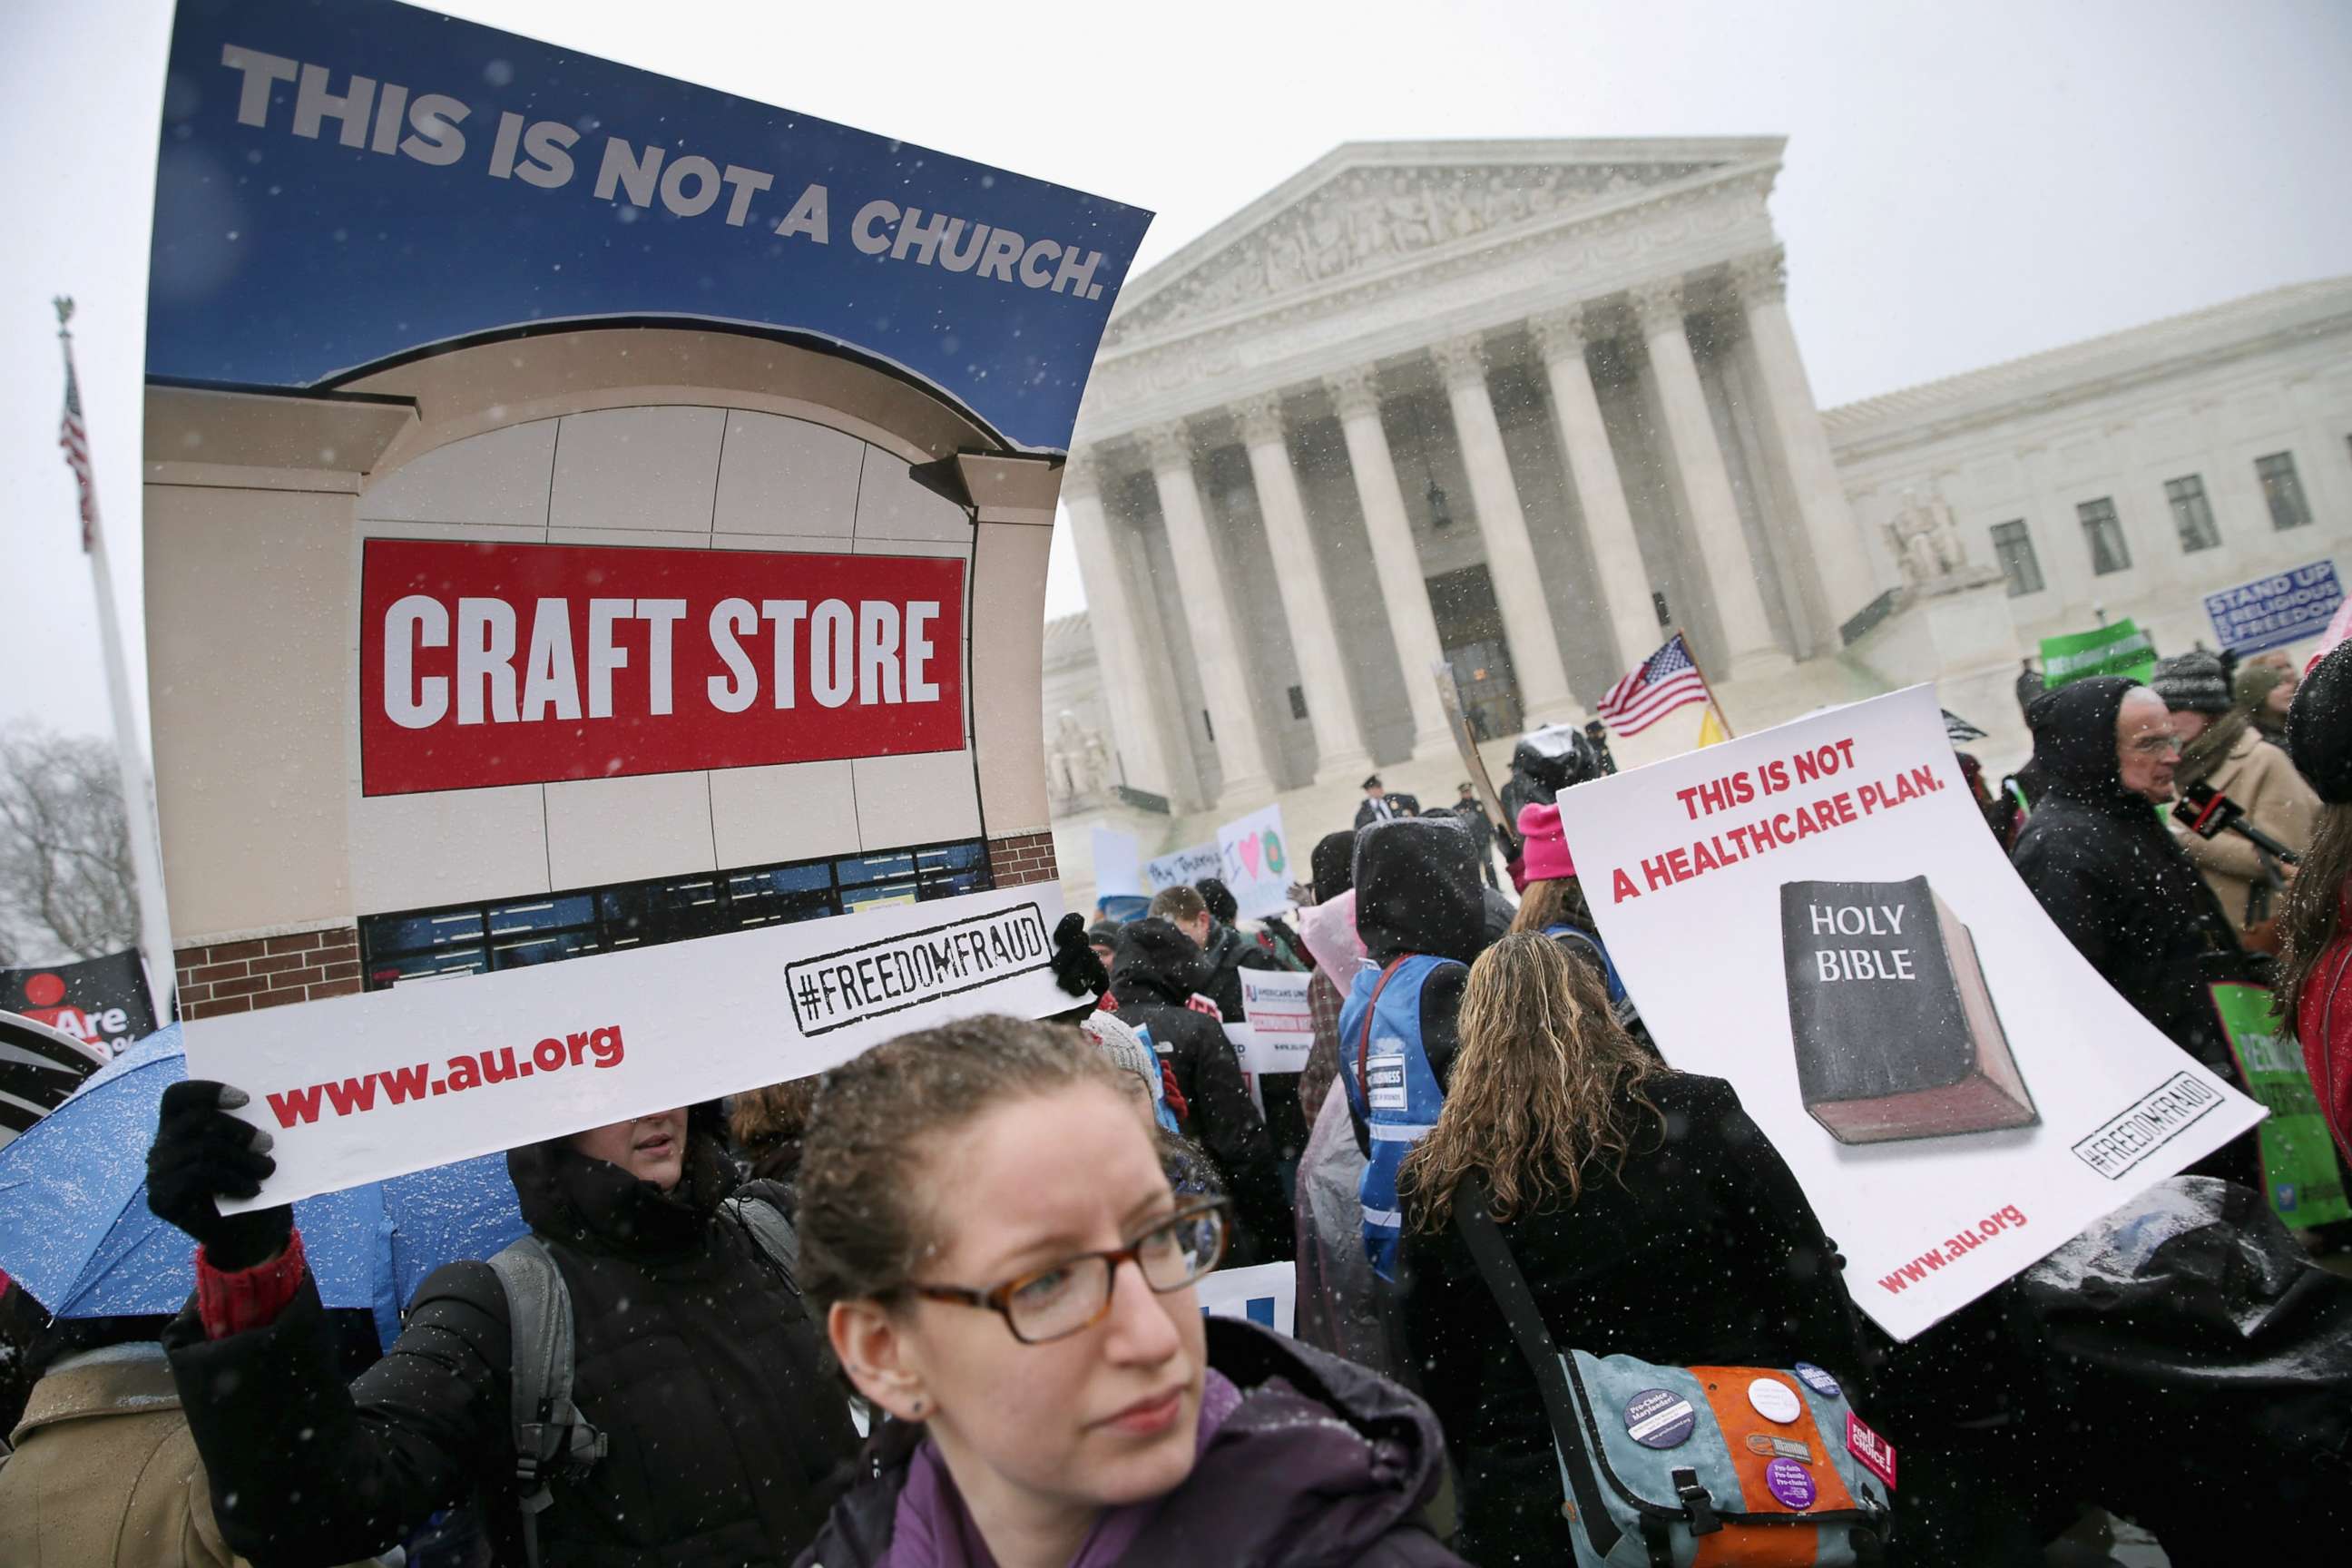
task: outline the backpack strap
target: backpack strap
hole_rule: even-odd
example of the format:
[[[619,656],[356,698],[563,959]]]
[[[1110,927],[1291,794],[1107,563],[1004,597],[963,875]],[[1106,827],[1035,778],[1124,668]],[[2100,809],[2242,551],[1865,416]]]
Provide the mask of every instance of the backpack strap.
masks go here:
[[[800,1249],[795,1228],[781,1208],[762,1195],[734,1195],[723,1201],[721,1207],[729,1216],[746,1230],[761,1252],[782,1272],[786,1285],[798,1296],[797,1278]]]
[[[1580,1525],[1597,1554],[1606,1559],[1614,1552],[1620,1534],[1598,1491],[1590,1460],[1593,1450],[1578,1415],[1561,1358],[1537,1306],[1530,1287],[1491,1214],[1492,1194],[1483,1174],[1467,1172],[1457,1184],[1452,1207],[1453,1218],[1536,1382],[1556,1443],[1566,1455],[1584,1456],[1586,1462],[1563,1464]],[[1655,1568],[1671,1568],[1671,1552],[1661,1557],[1662,1542],[1645,1529],[1644,1549]]]
[[[607,1453],[608,1438],[583,1416],[572,1399],[575,1357],[572,1305],[567,1286],[551,1253],[538,1237],[525,1236],[488,1259],[507,1297],[512,1345],[510,1381],[511,1420],[522,1537],[528,1568],[540,1568],[538,1518],[551,1503],[553,1478],[583,1474]]]

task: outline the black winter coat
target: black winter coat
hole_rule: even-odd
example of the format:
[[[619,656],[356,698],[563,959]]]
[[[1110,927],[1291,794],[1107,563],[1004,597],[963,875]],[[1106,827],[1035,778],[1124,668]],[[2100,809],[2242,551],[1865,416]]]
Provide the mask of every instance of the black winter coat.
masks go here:
[[[1644,1124],[1620,1176],[1588,1164],[1578,1200],[1557,1199],[1501,1226],[1559,1349],[1633,1356],[1669,1365],[1787,1365],[1801,1358],[1852,1376],[1861,1363],[1857,1330],[1835,1253],[1797,1182],[1723,1079],[1664,1071],[1644,1085],[1665,1126],[1636,1105],[1629,1108]],[[1465,1244],[1449,1223],[1438,1232],[1408,1232],[1402,1284],[1407,1336],[1458,1470],[1463,1554],[1479,1563],[1565,1563],[1572,1560],[1549,1430],[1528,1367]]]
[[[2227,1078],[2236,1078],[2205,986],[2209,981],[2253,968],[2210,889],[2147,800],[2123,789],[2117,758],[2116,719],[2126,692],[2137,683],[2118,678],[2096,678],[2073,683],[2037,699],[2027,710],[2036,742],[2035,759],[2047,781],[2011,854],[2017,871],[2056,925],[2107,982],[2169,1038]]]
[[[735,1177],[714,1138],[689,1139],[688,1173],[673,1196],[555,1141],[509,1153],[524,1217],[552,1253],[572,1297],[575,1329],[575,1402],[609,1439],[610,1452],[579,1482],[559,1482],[539,1528],[542,1563],[571,1568],[784,1564],[814,1537],[825,1514],[823,1483],[858,1447],[844,1400],[821,1370],[819,1330],[741,1226],[718,1211]],[[503,1563],[520,1564],[510,1409],[511,1331],[503,1289],[486,1262],[460,1262],[440,1268],[422,1285],[391,1352],[347,1388],[331,1370],[325,1318],[310,1281],[271,1325],[209,1342],[191,1309],[165,1334],[176,1383],[211,1479],[215,1511],[229,1544],[261,1568],[305,1568],[362,1558],[388,1548],[438,1510],[478,1496]]]
[[[1188,1479],[1162,1500],[1140,1539],[1118,1559],[1124,1568],[1456,1568],[1462,1562],[1436,1542],[1420,1519],[1439,1489],[1444,1465],[1444,1443],[1425,1405],[1374,1373],[1241,1321],[1213,1317],[1206,1323],[1209,1364],[1238,1385],[1244,1401],[1218,1430]],[[842,1502],[799,1568],[873,1568],[888,1554],[898,1502],[922,1431],[888,1421],[867,1447],[862,1481]]]
[[[1205,993],[1205,964],[1198,946],[1166,920],[1146,919],[1122,928],[1111,988],[1121,1020],[1150,1030],[1155,1045],[1164,1049],[1188,1110],[1182,1131],[1214,1160],[1249,1244],[1241,1250],[1260,1261],[1291,1255],[1293,1229],[1290,1206],[1282,1194],[1273,1142],[1245,1085],[1235,1053],[1219,1021],[1184,1005],[1191,995]]]

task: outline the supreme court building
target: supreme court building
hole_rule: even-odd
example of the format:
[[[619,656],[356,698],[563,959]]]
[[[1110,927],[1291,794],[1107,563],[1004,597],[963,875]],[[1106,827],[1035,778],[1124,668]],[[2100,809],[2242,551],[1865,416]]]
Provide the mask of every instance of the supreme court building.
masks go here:
[[[1099,353],[1062,489],[1089,607],[1047,628],[1045,721],[1059,827],[1117,817],[1154,854],[1267,798],[1285,801],[1295,842],[1341,825],[1368,771],[1449,804],[1459,773],[1432,667],[1450,664],[1484,736],[1588,717],[1598,696],[1679,626],[1741,730],[1925,679],[1947,681],[2002,741],[2022,738],[2009,685],[2034,638],[2099,613],[2178,620],[2169,599],[2342,546],[2352,528],[2352,289],[2338,281],[2083,346],[1831,413],[1817,409],[1783,298],[1788,261],[1768,211],[1781,138],[1353,143],[1336,150],[1129,284]],[[2183,562],[2163,521],[2180,440],[2230,447],[2194,459],[2233,513]],[[2072,508],[2087,484],[2141,549],[2124,576]],[[2282,453],[2317,525],[2290,537],[2263,510]],[[1088,891],[1084,834],[1056,832],[1072,896]],[[1634,763],[1691,743],[1671,722],[1620,753]],[[2018,563],[2040,543],[2027,591]]]

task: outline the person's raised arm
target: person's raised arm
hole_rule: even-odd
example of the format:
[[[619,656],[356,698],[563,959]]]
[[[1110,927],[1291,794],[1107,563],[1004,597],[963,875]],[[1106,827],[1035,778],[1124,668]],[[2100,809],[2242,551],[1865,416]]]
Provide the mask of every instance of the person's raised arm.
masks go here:
[[[387,1550],[438,1510],[482,1488],[506,1489],[512,1466],[505,1434],[509,1334],[502,1290],[486,1264],[452,1264],[425,1281],[391,1352],[348,1388],[337,1373],[333,1336],[289,1208],[281,1205],[223,1216],[217,1199],[252,1197],[273,1169],[267,1133],[228,1114],[246,1102],[240,1091],[206,1080],[189,1080],[166,1090],[149,1161],[150,1207],[199,1242],[196,1298],[163,1337],[181,1401],[210,1481],[215,1514],[226,1541],[260,1568],[358,1560]]]

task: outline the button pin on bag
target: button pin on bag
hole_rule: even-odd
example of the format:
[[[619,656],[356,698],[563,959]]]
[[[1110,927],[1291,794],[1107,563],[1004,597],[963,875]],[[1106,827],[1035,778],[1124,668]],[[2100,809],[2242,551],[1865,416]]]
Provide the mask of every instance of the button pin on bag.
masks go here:
[[[1695,1409],[1688,1400],[1666,1389],[1653,1388],[1637,1393],[1625,1405],[1622,1415],[1628,1435],[1643,1446],[1655,1449],[1669,1449],[1679,1446],[1690,1437],[1695,1428]]]
[[[1796,1393],[1784,1383],[1770,1377],[1759,1377],[1749,1383],[1747,1393],[1751,1406],[1767,1419],[1783,1425],[1796,1422],[1802,1411],[1801,1402]]]
[[[1842,1396],[1842,1387],[1832,1374],[1819,1366],[1808,1362],[1800,1361],[1794,1363],[1793,1370],[1798,1378],[1817,1393],[1828,1398],[1838,1398]]]
[[[1790,1459],[1775,1458],[1767,1465],[1765,1474],[1766,1487],[1774,1498],[1789,1508],[1801,1511],[1810,1509],[1815,1500],[1816,1489],[1812,1478],[1804,1467]]]

